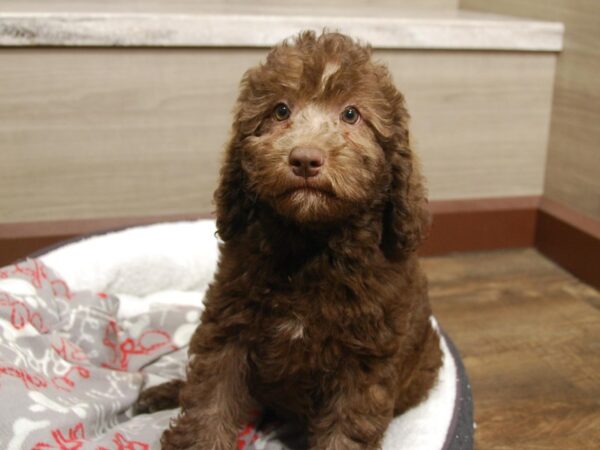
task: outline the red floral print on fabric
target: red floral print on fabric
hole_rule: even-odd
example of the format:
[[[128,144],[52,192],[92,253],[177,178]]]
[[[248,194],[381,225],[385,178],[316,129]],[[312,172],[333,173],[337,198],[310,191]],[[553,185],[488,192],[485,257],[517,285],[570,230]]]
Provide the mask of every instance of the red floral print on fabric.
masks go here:
[[[52,349],[65,360],[71,362],[87,362],[88,358],[84,351],[80,347],[74,343],[61,337],[60,338],[60,343],[52,343]]]
[[[72,299],[72,294],[68,286],[64,280],[57,278],[49,278],[46,268],[40,260],[32,259],[23,263],[19,263],[0,270],[0,279],[6,279],[15,276],[26,279],[37,289],[41,289],[44,283],[45,282],[49,283],[55,296],[59,296],[68,299]]]
[[[130,357],[136,355],[149,355],[158,350],[167,348],[174,351],[178,348],[172,342],[170,334],[163,330],[154,329],[144,331],[137,339],[128,337],[118,344],[118,327],[115,321],[110,321],[106,327],[103,342],[104,345],[112,350],[113,354],[112,360],[108,363],[102,363],[102,367],[123,371],[127,371],[129,365]]]
[[[248,424],[238,435],[238,450],[246,450],[248,442],[255,442],[260,436],[256,431],[253,424]]]
[[[28,279],[33,286],[37,289],[40,289],[42,286],[44,281],[48,280],[48,276],[45,268],[38,260],[32,260],[25,263],[15,264],[13,267],[12,275],[21,275]]]
[[[73,427],[69,429],[66,437],[59,429],[54,429],[51,433],[54,443],[50,444],[46,442],[37,442],[30,450],[45,450],[49,449],[68,450],[80,450],[85,442],[86,442],[84,424],[80,422]],[[128,440],[122,433],[116,432],[112,440],[116,447],[111,449],[103,446],[98,446],[96,450],[148,450],[151,446],[146,442]]]
[[[74,366],[69,369],[65,375],[53,377],[52,380],[53,385],[58,389],[69,392],[76,386],[76,382],[71,378],[74,373],[80,377],[78,378],[87,379],[90,377],[90,371],[86,368],[82,366]]]
[[[0,366],[0,376],[10,376],[21,380],[26,389],[30,390],[35,389],[40,389],[48,387],[48,381],[44,377],[37,375],[29,373],[27,370],[15,367],[7,366]]]
[[[82,366],[76,366],[70,367],[68,371],[63,375],[51,377],[50,383],[46,377],[37,374],[33,374],[26,370],[21,368],[8,366],[0,366],[0,376],[9,376],[15,378],[20,379],[27,390],[38,390],[48,388],[50,384],[60,390],[70,392],[76,385],[76,381],[72,380],[75,375],[82,379],[88,379],[90,376],[90,371],[86,368]]]
[[[40,314],[36,312],[32,312],[27,304],[21,300],[14,298],[5,292],[0,292],[0,306],[10,308],[10,321],[14,328],[20,330],[27,324],[31,324],[36,330],[43,334],[48,333],[48,328],[46,327]]]
[[[58,429],[52,430],[51,434],[54,441],[52,445],[45,442],[39,442],[30,450],[60,449],[58,450],[77,450],[81,449],[85,441],[85,432],[83,423],[79,422],[73,427],[68,430],[67,436],[63,435],[62,431]]]
[[[261,417],[261,411],[253,411],[250,413],[251,417],[250,422],[245,427],[238,435],[237,442],[237,446],[238,450],[245,450],[250,442],[254,442],[258,440],[260,436],[256,429],[256,423],[257,419]]]
[[[150,448],[149,444],[139,441],[131,441],[126,438],[123,434],[119,433],[115,433],[115,436],[113,437],[113,441],[117,447],[115,450],[147,450]],[[110,450],[103,447],[99,447],[98,450]]]

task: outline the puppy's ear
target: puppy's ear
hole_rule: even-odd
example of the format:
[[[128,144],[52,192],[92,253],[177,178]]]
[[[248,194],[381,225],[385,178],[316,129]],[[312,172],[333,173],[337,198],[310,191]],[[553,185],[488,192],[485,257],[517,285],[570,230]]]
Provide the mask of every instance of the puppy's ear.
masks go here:
[[[225,156],[220,173],[220,181],[214,196],[214,201],[216,205],[217,227],[217,233],[223,241],[228,241],[244,231],[251,219],[255,204],[255,199],[248,195],[246,174],[242,166],[243,141],[247,136],[255,135],[261,122],[263,113],[267,108],[269,98],[264,94],[268,91],[264,85],[260,70],[262,66],[257,66],[246,71],[240,83],[240,92],[235,106],[231,137],[225,151]]]
[[[241,162],[240,154],[241,148],[241,136],[239,132],[234,129],[232,136],[226,148],[225,154],[225,158],[221,167],[219,184],[214,194],[214,201],[216,205],[216,216],[217,232],[220,238],[224,241],[231,240],[245,229],[249,218],[251,206],[245,190],[245,177]]]
[[[415,251],[425,237],[429,229],[431,221],[419,162],[415,155],[410,148],[408,128],[407,129],[408,114],[404,106],[404,98],[395,88],[391,87],[393,91],[387,98],[392,100],[392,107],[393,122],[389,133],[383,145],[388,161],[391,178],[386,206],[384,211],[382,240],[381,246],[384,253],[389,259],[400,259]]]

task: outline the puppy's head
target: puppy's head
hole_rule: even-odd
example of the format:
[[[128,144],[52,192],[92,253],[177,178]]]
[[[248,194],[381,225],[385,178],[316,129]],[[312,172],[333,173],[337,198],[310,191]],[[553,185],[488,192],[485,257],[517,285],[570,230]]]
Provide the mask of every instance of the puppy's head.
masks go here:
[[[403,97],[396,89],[385,66],[372,62],[370,49],[360,45],[348,37],[337,33],[325,33],[317,37],[313,32],[303,32],[292,42],[285,42],[270,52],[265,63],[248,70],[243,78],[236,109],[232,136],[221,173],[220,185],[215,193],[218,233],[225,242],[243,231],[257,201],[268,204],[276,213],[297,224],[310,226],[343,222],[358,211],[379,209],[383,217],[381,246],[389,257],[415,249],[427,224],[426,207],[420,179],[408,141],[407,118]]]

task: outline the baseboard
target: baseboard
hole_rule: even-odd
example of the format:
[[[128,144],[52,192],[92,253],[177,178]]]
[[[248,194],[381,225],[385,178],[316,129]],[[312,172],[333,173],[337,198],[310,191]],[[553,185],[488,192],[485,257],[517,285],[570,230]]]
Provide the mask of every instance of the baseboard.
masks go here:
[[[600,221],[591,219],[547,198],[543,198],[540,203],[537,220],[535,246],[539,251],[583,281],[600,290]]]
[[[528,197],[517,197],[453,200],[431,201],[430,206],[433,217],[432,227],[428,238],[425,242],[420,253],[425,256],[440,255],[452,252],[491,250],[509,248],[529,247],[534,244],[537,212],[540,199],[537,195]]]
[[[600,221],[593,220],[549,199],[533,196],[529,197],[518,197],[432,201],[429,206],[433,214],[432,229],[420,253],[425,256],[441,255],[453,252],[478,251],[535,246],[542,253],[588,284],[600,289]],[[209,218],[209,214],[192,213],[163,216],[75,220],[27,223],[0,224],[0,267],[45,248],[82,235],[93,234],[134,226],[161,222]]]
[[[127,218],[123,217],[115,218],[108,218],[50,221],[14,223],[0,224],[0,267],[6,265],[47,248],[51,248],[62,242],[74,239],[78,237],[122,229],[134,226],[147,225],[162,222],[193,220],[210,217],[210,214],[196,213],[178,214]]]
[[[511,198],[474,199],[443,201],[431,201],[430,206],[433,216],[432,228],[421,252],[424,255],[441,255],[449,252],[472,251],[532,246],[534,242],[536,213],[540,197],[515,197]],[[23,223],[0,224],[0,265],[4,265],[44,248],[78,236],[97,233],[129,227],[167,221],[190,220],[209,217],[209,214],[192,213],[175,215],[131,218],[112,218]]]

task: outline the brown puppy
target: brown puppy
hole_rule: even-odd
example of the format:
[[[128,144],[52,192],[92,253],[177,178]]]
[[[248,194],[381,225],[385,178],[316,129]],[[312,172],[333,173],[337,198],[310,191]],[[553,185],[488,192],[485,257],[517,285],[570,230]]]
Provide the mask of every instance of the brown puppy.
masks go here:
[[[162,436],[163,449],[235,450],[236,435],[258,404],[303,421],[309,428],[311,449],[378,449],[391,418],[423,400],[436,378],[441,359],[438,336],[431,328],[426,279],[420,268],[415,252],[429,224],[419,167],[410,148],[403,96],[396,90],[385,67],[372,61],[369,49],[340,34],[306,32],[270,51],[265,63],[248,71],[242,81],[231,137],[216,194],[218,234],[223,241],[218,269],[206,296],[202,324],[192,337],[187,383],[176,382],[146,391],[140,401],[142,408],[166,407],[178,392],[182,413]]]

